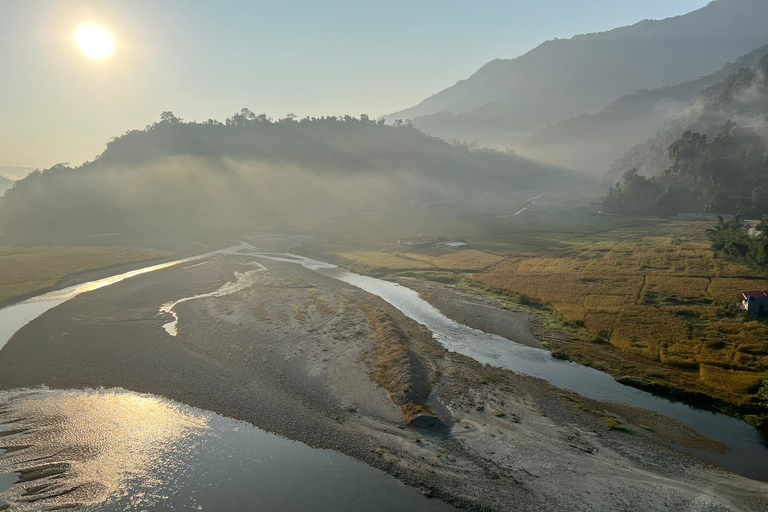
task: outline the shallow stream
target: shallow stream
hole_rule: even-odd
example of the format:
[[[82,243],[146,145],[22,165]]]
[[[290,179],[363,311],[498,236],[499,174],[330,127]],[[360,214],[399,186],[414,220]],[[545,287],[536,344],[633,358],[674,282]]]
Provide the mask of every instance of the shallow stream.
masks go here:
[[[279,254],[263,254],[251,249],[240,252],[271,260],[294,263],[324,275],[355,286],[380,297],[410,318],[428,328],[437,340],[449,350],[468,356],[482,363],[511,370],[518,373],[543,379],[560,388],[570,390],[588,398],[604,401],[614,401],[648,409],[673,418],[727,447],[728,453],[718,453],[677,446],[675,448],[739,474],[768,482],[768,436],[746,423],[735,418],[669,400],[619,383],[607,374],[575,363],[552,358],[548,351],[515,343],[502,337],[477,330],[451,320],[419,296],[415,291],[395,283],[353,273],[335,265],[289,253]]]

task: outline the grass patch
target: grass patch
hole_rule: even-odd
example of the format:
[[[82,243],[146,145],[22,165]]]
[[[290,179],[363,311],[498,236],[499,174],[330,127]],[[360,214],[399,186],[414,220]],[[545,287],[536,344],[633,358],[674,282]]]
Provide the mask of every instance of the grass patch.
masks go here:
[[[76,273],[121,264],[145,260],[158,257],[159,253],[119,248],[91,247],[0,247],[0,301],[29,294],[53,286],[64,277]]]
[[[631,430],[614,418],[609,416],[605,416],[600,419],[610,430],[615,430],[627,433],[631,433]]]

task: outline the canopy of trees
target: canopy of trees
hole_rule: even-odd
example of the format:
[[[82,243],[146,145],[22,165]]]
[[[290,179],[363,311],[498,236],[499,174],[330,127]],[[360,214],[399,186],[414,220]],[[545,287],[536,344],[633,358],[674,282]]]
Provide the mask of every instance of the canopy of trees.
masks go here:
[[[759,127],[768,125],[768,57],[765,53],[765,48],[760,48],[741,61],[747,64],[758,55],[763,54],[754,65],[744,67],[703,91],[694,104],[689,106],[663,129],[654,134],[644,142],[633,147],[613,162],[606,176],[612,181],[616,180],[628,169],[637,168],[642,176],[652,176],[666,169],[670,164],[668,147],[679,138],[681,133],[688,131],[702,133],[715,133],[728,120],[733,120],[743,127]]]
[[[768,141],[763,130],[753,128],[742,129],[732,122],[728,122],[711,140],[704,134],[685,132],[681,138],[671,144],[668,149],[671,164],[666,170],[651,178],[642,177],[636,169],[628,170],[606,198],[606,211],[614,213],[669,216],[682,212],[740,213],[749,216],[758,216],[768,212]]]
[[[402,208],[411,199],[460,199],[461,195],[516,188],[532,188],[564,177],[559,171],[503,152],[476,149],[428,136],[404,122],[393,126],[361,116],[326,117],[297,119],[291,114],[277,121],[244,109],[224,121],[186,122],[169,112],[162,112],[161,120],[141,130],[133,130],[108,142],[106,150],[94,160],[75,168],[62,164],[19,181],[0,201],[0,226],[4,232],[16,232],[161,226],[216,226],[299,217],[304,218],[383,208]]]

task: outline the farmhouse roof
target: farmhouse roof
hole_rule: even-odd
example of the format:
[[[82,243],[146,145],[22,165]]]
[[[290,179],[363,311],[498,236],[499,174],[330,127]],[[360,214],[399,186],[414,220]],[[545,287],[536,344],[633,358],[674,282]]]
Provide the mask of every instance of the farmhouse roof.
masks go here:
[[[742,296],[746,299],[750,297],[760,298],[764,297],[768,297],[768,293],[765,292],[767,291],[760,290],[758,291],[748,291],[742,292]]]

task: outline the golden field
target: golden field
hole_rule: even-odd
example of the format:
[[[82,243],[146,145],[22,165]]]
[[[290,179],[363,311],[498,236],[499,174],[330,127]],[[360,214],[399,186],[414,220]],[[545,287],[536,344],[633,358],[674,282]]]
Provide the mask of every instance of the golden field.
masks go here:
[[[712,394],[738,401],[755,392],[768,366],[768,326],[765,322],[743,317],[734,307],[740,291],[768,289],[768,280],[746,267],[714,258],[704,235],[707,223],[670,222],[655,226],[610,232],[594,243],[577,242],[562,244],[560,248],[545,254],[529,254],[510,257],[487,271],[472,276],[473,281],[482,285],[535,299],[551,307],[572,324],[583,327],[605,340],[628,356],[686,372]]]
[[[367,250],[335,250],[334,254],[341,257],[353,266],[360,266],[368,270],[377,269],[387,271],[421,270],[475,271],[485,269],[504,260],[504,257],[474,249],[454,250],[437,250],[415,253],[390,252]]]
[[[159,256],[155,253],[128,249],[96,247],[0,247],[0,301],[29,294],[52,286],[67,275],[84,271],[120,264],[144,260]]]

